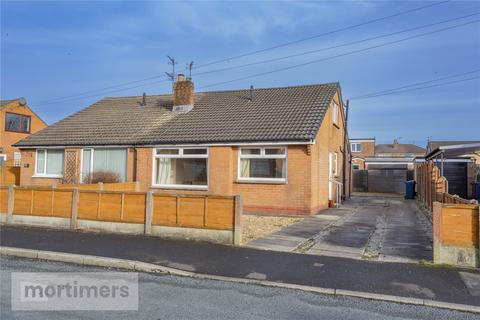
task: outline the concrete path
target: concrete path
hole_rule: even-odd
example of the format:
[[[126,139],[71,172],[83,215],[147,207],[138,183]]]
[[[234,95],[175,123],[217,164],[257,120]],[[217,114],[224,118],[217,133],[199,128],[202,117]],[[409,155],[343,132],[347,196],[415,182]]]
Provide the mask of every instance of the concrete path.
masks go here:
[[[316,216],[309,217],[280,231],[250,242],[246,245],[254,248],[290,252],[298,252],[317,255],[386,261],[405,262],[417,262],[423,260],[432,260],[432,232],[430,223],[413,201],[405,200],[401,197],[393,195],[368,194],[363,196],[355,195],[340,208],[336,209],[329,209]]]
[[[287,252],[291,252],[296,250],[303,244],[318,234],[320,230],[324,230],[330,225],[351,212],[347,210],[333,209],[324,210],[321,215],[309,216],[303,220],[281,230],[258,239],[249,242],[245,246],[259,249],[280,251]]]

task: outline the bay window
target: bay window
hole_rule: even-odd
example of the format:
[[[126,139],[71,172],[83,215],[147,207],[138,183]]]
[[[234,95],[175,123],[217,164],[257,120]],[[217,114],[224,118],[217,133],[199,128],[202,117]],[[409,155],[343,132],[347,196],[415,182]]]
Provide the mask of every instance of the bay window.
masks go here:
[[[55,177],[63,177],[64,161],[64,150],[60,149],[37,149],[36,154],[36,167],[35,174],[36,176]]]
[[[238,181],[278,182],[286,182],[287,174],[287,147],[242,147],[239,151],[239,156]]]
[[[181,188],[204,189],[208,188],[208,148],[159,148],[154,151],[154,162],[153,185],[157,187],[174,188]]]
[[[87,148],[83,149],[82,160],[82,182],[87,183],[95,172],[111,172],[116,174],[121,182],[126,181],[127,163],[127,148]]]

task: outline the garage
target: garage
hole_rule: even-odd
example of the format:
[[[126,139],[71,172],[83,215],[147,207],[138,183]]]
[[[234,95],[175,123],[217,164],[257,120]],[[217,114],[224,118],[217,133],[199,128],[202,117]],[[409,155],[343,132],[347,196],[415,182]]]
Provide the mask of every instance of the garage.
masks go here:
[[[366,170],[353,170],[353,192],[391,193],[404,194],[405,190],[405,181],[413,179],[413,159],[386,158],[384,159],[375,158],[370,160],[367,158],[365,163],[366,165]]]

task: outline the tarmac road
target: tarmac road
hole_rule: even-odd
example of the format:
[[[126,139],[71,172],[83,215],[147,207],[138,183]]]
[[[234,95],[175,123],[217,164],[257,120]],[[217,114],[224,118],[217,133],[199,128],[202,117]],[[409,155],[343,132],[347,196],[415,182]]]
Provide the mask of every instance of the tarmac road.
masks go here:
[[[138,311],[121,312],[117,311],[99,312],[94,311],[82,312],[56,312],[52,311],[34,312],[12,312],[10,305],[10,272],[91,272],[98,271],[105,272],[107,269],[41,261],[1,256],[1,279],[0,316],[1,320],[12,319],[168,319],[328,319],[373,319],[436,319],[478,319],[478,315],[433,308],[351,298],[335,297],[292,290],[233,283],[140,273],[139,278],[139,288],[140,298]]]

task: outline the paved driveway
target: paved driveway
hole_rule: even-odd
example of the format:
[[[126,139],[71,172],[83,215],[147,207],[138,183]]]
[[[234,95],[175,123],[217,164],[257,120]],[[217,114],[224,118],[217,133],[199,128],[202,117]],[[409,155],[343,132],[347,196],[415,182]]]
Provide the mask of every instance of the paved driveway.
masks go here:
[[[354,196],[339,209],[329,209],[316,216],[309,217],[278,232],[250,242],[247,246],[264,249],[299,252],[308,254],[346,257],[357,259],[365,259],[385,261],[410,262],[417,262],[421,260],[432,260],[431,231],[431,224],[417,207],[415,202],[398,196],[376,195]]]

